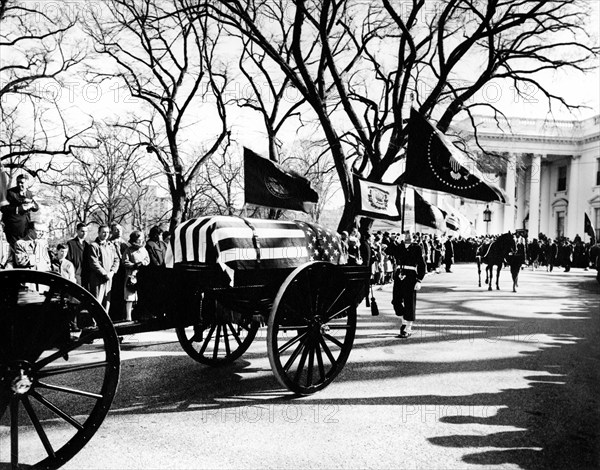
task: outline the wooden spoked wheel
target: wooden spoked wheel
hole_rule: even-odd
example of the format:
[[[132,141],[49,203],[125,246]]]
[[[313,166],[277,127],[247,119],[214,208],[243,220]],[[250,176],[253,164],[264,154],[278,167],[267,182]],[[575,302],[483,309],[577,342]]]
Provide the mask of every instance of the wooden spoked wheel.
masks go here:
[[[326,387],[339,374],[346,362],[353,344],[356,327],[356,311],[343,276],[333,264],[322,262],[312,262],[299,267],[290,274],[280,288],[276,297],[269,317],[267,337],[268,356],[274,373],[280,383],[295,393],[304,395],[313,393]]]
[[[205,298],[202,309],[202,317],[195,325],[184,327],[179,325],[176,329],[177,337],[182,347],[192,359],[202,364],[215,367],[227,365],[239,358],[249,348],[255,337],[260,326],[259,322],[228,309],[215,299],[210,299],[209,309]]]
[[[113,326],[106,312],[86,290],[54,274],[25,270],[0,271],[0,466],[48,468],[58,468],[76,455],[97,431],[109,410],[118,384],[120,365],[119,342]],[[71,333],[71,323],[75,320],[86,323],[90,326],[81,333]]]

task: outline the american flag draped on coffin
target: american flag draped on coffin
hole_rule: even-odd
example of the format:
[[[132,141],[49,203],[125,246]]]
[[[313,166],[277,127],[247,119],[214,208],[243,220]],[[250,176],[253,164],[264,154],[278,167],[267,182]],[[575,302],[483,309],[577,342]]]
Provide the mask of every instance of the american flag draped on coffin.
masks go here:
[[[300,221],[292,221],[253,219],[228,216],[209,216],[189,220],[181,224],[175,229],[168,248],[166,258],[167,268],[179,263],[218,264],[228,275],[233,286],[235,271],[244,270],[282,268],[293,268],[309,261],[327,261],[338,265],[340,261],[341,251],[339,234],[317,224]]]

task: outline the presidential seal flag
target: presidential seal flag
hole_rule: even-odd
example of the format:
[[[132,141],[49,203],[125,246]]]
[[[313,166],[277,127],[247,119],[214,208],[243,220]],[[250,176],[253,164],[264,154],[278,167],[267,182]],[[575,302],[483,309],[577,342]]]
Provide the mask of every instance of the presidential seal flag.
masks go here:
[[[406,169],[397,182],[401,184],[409,184],[413,186],[447,193],[470,199],[491,202],[495,201],[506,203],[507,199],[503,191],[489,182],[485,182],[485,176],[475,167],[475,162],[471,160],[460,150],[442,133],[431,124],[413,108],[409,121],[407,154],[406,159]]]
[[[270,160],[263,158],[249,149],[244,148],[244,170],[245,192],[245,202],[250,204],[282,209],[298,210],[308,213],[314,204],[318,202],[318,194],[312,189],[308,180],[292,171],[285,169],[280,165]]]
[[[358,201],[357,214],[376,219],[384,219],[397,221],[401,220],[400,200],[401,192],[398,184],[378,183],[372,182],[354,175],[354,184],[356,195],[356,200]]]

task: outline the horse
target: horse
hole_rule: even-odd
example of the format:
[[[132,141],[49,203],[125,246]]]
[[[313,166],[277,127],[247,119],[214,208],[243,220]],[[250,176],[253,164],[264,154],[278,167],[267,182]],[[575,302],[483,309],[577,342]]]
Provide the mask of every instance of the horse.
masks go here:
[[[481,272],[482,260],[483,256],[487,251],[491,242],[487,237],[476,249],[476,258],[478,273],[478,286],[481,287]],[[488,281],[487,270],[486,271],[486,277],[485,282],[487,285]]]
[[[498,238],[490,243],[486,253],[481,260],[486,264],[486,280],[488,284],[488,290],[492,291],[493,273],[493,267],[497,265],[496,284],[496,289],[500,291],[499,282],[499,274],[503,266],[505,265],[508,254],[516,250],[516,244],[513,236],[510,231],[499,236]]]

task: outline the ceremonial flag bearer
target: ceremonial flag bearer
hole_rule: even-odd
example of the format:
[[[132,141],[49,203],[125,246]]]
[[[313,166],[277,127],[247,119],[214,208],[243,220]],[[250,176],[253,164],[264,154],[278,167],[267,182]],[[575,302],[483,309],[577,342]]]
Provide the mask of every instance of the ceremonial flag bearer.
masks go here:
[[[396,315],[402,318],[399,338],[409,338],[412,334],[412,326],[416,316],[416,292],[421,289],[421,284],[426,272],[426,266],[421,246],[417,238],[411,239],[410,234],[406,233],[404,242],[393,242],[388,249],[388,254],[396,259],[397,267],[394,276],[394,280],[392,302]]]

